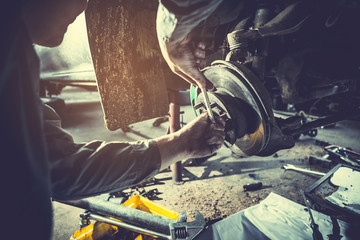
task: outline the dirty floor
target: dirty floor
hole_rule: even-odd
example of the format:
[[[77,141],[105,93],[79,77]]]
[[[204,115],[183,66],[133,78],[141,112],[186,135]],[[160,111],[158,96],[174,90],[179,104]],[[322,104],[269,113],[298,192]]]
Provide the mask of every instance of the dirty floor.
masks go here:
[[[324,172],[330,170],[307,165],[309,155],[321,156],[325,154],[321,146],[315,144],[316,140],[325,141],[329,143],[351,148],[356,151],[360,152],[360,123],[355,121],[342,121],[332,128],[320,129],[318,135],[314,138],[307,136],[301,136],[294,148],[287,150],[282,150],[270,157],[241,157],[233,155],[229,149],[223,147],[213,156],[206,161],[196,166],[185,166],[183,170],[183,182],[177,185],[171,180],[171,171],[165,171],[155,176],[158,183],[144,188],[148,191],[157,189],[159,193],[154,201],[180,213],[187,210],[188,220],[193,220],[194,210],[199,210],[206,219],[213,222],[217,221],[258,203],[268,196],[269,192],[274,192],[295,202],[304,204],[299,190],[305,189],[316,181],[318,177],[291,171],[285,171],[280,167],[288,163],[298,166]],[[130,126],[133,131],[125,133],[120,130],[111,132],[104,127],[102,111],[97,92],[88,92],[78,88],[66,87],[58,97],[65,99],[66,107],[63,111],[63,127],[72,134],[76,142],[90,141],[96,139],[110,141],[114,140],[131,141],[142,139],[146,137],[153,138],[165,133],[167,126],[167,121],[158,127],[151,126],[155,119],[151,119],[143,122],[134,124]],[[67,240],[79,227],[79,215],[83,210],[53,201],[54,211],[54,225],[53,240]],[[263,186],[260,190],[243,192],[243,184],[262,182]],[[183,121],[188,122],[195,117],[190,106],[183,106]]]

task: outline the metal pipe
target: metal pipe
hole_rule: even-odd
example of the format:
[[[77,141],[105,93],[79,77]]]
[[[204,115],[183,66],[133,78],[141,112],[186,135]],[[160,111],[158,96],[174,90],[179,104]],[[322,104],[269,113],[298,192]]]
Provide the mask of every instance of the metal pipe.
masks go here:
[[[170,235],[169,224],[176,221],[162,216],[156,215],[146,212],[140,210],[134,209],[111,202],[105,200],[99,197],[92,197],[78,200],[60,201],[60,202],[77,207],[85,209],[103,215],[115,218],[128,223],[148,229],[152,229],[153,231],[161,233],[166,235]]]
[[[269,46],[269,39],[264,38],[255,42],[256,48],[256,54],[253,56],[252,69],[261,81],[264,81],[265,70],[266,66],[266,57],[268,56]],[[254,19],[254,28],[257,29],[262,26],[266,23],[271,19],[272,12],[270,9],[270,1],[258,0],[257,3],[258,8],[256,11]]]
[[[178,103],[179,95],[179,91],[172,91],[170,89],[168,93],[169,97],[169,116],[170,114],[169,121],[169,133],[173,133],[179,130],[180,128],[180,104]],[[170,166],[170,168],[172,172],[172,180],[178,183],[182,181],[182,165],[181,161],[178,161]]]
[[[107,223],[120,227],[125,228],[132,231],[147,235],[160,237],[164,239],[171,239],[171,236],[157,232],[147,229],[128,224],[124,222],[121,222],[113,219],[107,218],[96,214],[92,214],[92,213],[88,215],[89,218]]]

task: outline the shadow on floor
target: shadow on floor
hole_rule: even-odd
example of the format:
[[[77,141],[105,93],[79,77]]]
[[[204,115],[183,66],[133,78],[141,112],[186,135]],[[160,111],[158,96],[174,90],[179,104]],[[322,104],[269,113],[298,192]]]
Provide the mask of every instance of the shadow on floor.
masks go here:
[[[229,157],[223,156],[219,156],[218,158],[213,160],[202,163],[199,167],[203,168],[205,165],[205,167],[200,177],[192,173],[191,169],[187,167],[183,167],[182,172],[182,178],[184,182],[189,182],[201,180],[206,179],[210,179],[223,177],[227,177],[233,175],[245,174],[249,174],[264,170],[279,168],[280,169],[285,163],[289,163],[296,160],[290,160],[290,158],[281,158],[274,160],[275,159],[257,160],[250,160],[242,159],[236,160],[235,158],[233,162],[223,162],[224,160],[229,159]],[[171,177],[159,178],[155,177],[159,181],[169,181],[173,179]],[[170,170],[165,170],[166,172],[170,172]],[[191,168],[197,168],[193,166],[192,166]]]

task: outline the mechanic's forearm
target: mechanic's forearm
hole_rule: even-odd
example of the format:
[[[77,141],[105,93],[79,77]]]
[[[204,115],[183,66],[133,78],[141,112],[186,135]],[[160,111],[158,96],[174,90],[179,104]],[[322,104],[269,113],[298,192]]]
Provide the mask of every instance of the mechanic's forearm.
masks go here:
[[[51,160],[51,164],[52,196],[57,199],[63,199],[61,200],[82,198],[109,192],[120,191],[129,187],[137,184],[146,179],[154,176],[159,170],[161,164],[160,162],[161,156],[155,141],[149,140],[150,141],[126,142],[114,142],[92,141],[82,146],[75,152],[64,157],[56,158]]]
[[[186,148],[186,145],[181,141],[181,137],[179,133],[177,132],[171,134],[159,137],[154,139],[157,143],[161,158],[161,165],[160,170],[162,170],[166,168],[172,164],[178,161],[184,160],[190,157]]]
[[[119,191],[138,183],[147,178],[154,176],[158,171],[160,167],[160,153],[155,141],[122,142],[112,141],[114,142],[94,141],[83,144],[75,144],[70,134],[65,131],[57,123],[61,119],[50,109],[44,107],[44,115],[45,119],[44,126],[45,134],[48,146],[49,162],[51,173],[51,179],[52,197],[61,200],[82,198],[113,191]]]
[[[156,22],[157,28],[157,32],[159,40],[167,42],[175,41],[183,39],[190,31],[202,21],[208,17],[218,7],[222,0],[195,0],[191,1],[171,0],[160,0],[159,5]]]

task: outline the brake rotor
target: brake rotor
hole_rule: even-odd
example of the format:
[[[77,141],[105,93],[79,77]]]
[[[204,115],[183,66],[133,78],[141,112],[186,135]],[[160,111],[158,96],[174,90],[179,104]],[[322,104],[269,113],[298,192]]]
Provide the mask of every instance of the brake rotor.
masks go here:
[[[249,71],[244,71],[245,66],[234,63],[223,61],[216,61],[211,65],[203,70],[205,77],[214,85],[213,89],[208,91],[209,98],[213,112],[218,115],[222,116],[226,121],[225,131],[226,135],[225,140],[225,145],[230,148],[235,153],[240,155],[242,152],[249,156],[261,153],[269,141],[271,128],[270,125],[270,117],[266,106],[258,93],[262,91],[262,85],[260,81],[251,74],[251,83],[248,77]],[[194,88],[191,93],[192,103],[196,114],[200,114],[206,111],[203,96],[200,89]]]

